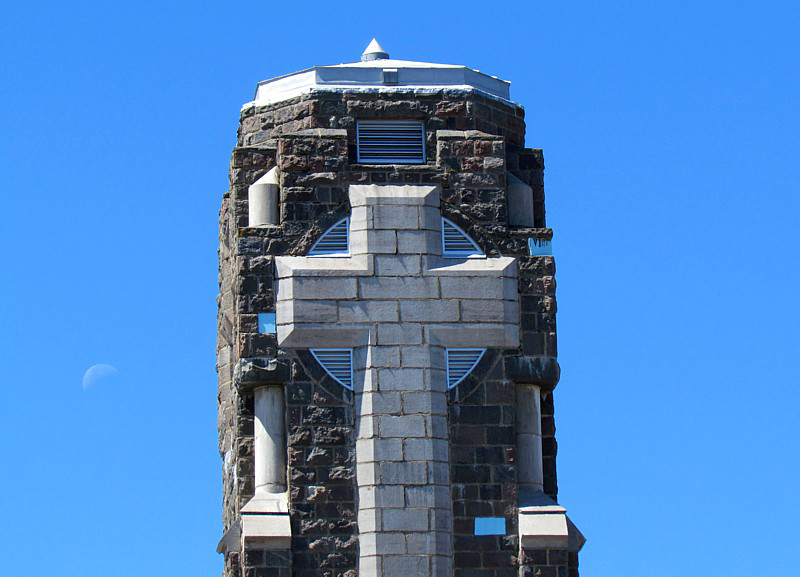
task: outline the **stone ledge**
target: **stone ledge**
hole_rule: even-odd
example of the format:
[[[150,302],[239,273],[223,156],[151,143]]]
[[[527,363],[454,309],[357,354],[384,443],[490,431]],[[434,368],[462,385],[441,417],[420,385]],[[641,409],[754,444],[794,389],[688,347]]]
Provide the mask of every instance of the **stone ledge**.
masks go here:
[[[505,358],[505,367],[508,378],[517,383],[521,383],[537,385],[548,391],[552,391],[557,384],[560,378],[560,368],[556,358],[543,356],[539,357],[529,356],[514,356]]]
[[[294,323],[283,324],[278,323],[277,330],[277,340],[280,347],[289,349],[296,348],[330,348],[333,342],[337,347],[350,348],[366,344],[369,340],[370,333],[373,329],[373,325],[366,323]]]
[[[230,552],[238,551],[241,538],[241,520],[239,519],[230,526],[218,543],[216,550],[217,553],[226,554]]]
[[[494,278],[501,277],[517,278],[517,265],[515,257],[487,257],[483,255],[477,256],[451,258],[427,254],[422,256],[425,260],[425,265],[422,271],[423,276],[456,276],[460,277],[483,276]]]
[[[228,529],[220,540],[216,548],[217,553],[226,554],[243,550],[247,545],[256,544],[259,548],[269,550],[289,550],[291,545],[291,532],[290,519],[288,513],[278,513],[276,514],[243,514]]]
[[[277,514],[242,514],[241,519],[241,535],[245,543],[253,542],[258,544],[265,549],[289,549],[291,544],[291,528],[289,515],[285,513]]]
[[[241,514],[262,514],[267,515],[288,514],[289,510],[289,497],[287,492],[277,493],[271,493],[261,488],[257,488],[254,496],[241,509]]]
[[[578,553],[587,540],[566,514],[566,509],[547,496],[541,491],[537,491],[531,494],[520,494],[519,527],[520,545],[521,549],[562,549],[574,553]]]
[[[313,128],[312,128],[306,129],[284,133],[276,136],[277,138],[296,137],[308,137],[347,138],[348,134],[346,129]]]
[[[366,163],[351,162],[349,166],[350,171],[387,172],[393,172],[397,171],[398,167],[402,167],[402,173],[429,173],[439,171],[438,167],[434,162],[422,164],[409,165]]]
[[[233,152],[258,152],[269,151],[274,152],[278,146],[277,139],[269,139],[256,144],[246,145],[239,145],[234,147]]]
[[[281,238],[283,234],[283,230],[280,225],[265,224],[265,225],[256,226],[238,227],[237,230],[237,237],[251,237],[274,238]]]
[[[514,237],[531,237],[539,239],[552,240],[553,236],[553,228],[524,227],[520,226],[515,226],[514,228],[509,230],[509,236]]]
[[[276,277],[279,279],[297,277],[341,277],[370,276],[374,274],[373,255],[360,254],[351,256],[329,256],[325,255],[315,256],[280,256],[275,258]]]
[[[439,207],[440,203],[440,185],[426,184],[371,184],[367,185],[351,184],[349,188],[349,199],[352,207],[382,205],[423,205]]]
[[[464,131],[440,129],[436,131],[436,135],[437,139],[470,139],[493,140],[501,141],[505,139],[503,136],[494,135],[476,130],[468,130]]]

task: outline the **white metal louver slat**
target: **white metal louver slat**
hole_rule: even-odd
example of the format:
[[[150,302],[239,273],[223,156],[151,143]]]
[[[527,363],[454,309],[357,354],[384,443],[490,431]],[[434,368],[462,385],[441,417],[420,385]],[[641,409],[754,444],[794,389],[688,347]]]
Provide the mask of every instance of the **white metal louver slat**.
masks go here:
[[[424,129],[422,121],[405,120],[391,121],[379,121],[363,120],[357,122],[357,140],[358,162],[365,163],[404,164],[421,164],[425,162],[425,146]]]
[[[349,389],[353,389],[352,360],[352,349],[310,349],[311,353],[327,373],[335,380],[344,386]]]
[[[347,255],[349,252],[349,218],[345,218],[330,227],[317,241],[312,247],[307,256],[320,256]]]
[[[476,255],[483,255],[483,253],[475,242],[462,230],[456,225],[447,219],[442,218],[442,235],[443,257],[464,257]]]
[[[484,354],[486,349],[446,349],[446,355],[447,377],[448,388],[452,388],[459,384],[475,367]]]

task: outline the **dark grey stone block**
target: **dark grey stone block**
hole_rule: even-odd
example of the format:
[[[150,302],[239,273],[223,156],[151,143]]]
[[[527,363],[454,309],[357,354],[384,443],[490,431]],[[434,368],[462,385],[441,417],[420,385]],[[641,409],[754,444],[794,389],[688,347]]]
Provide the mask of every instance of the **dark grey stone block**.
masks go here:
[[[288,362],[282,359],[243,358],[238,361],[235,372],[236,381],[240,384],[240,389],[249,390],[262,385],[273,384],[283,384],[290,380],[290,367]]]
[[[505,361],[506,373],[508,378],[518,383],[524,383],[537,385],[541,387],[545,390],[552,391],[558,383],[560,376],[560,368],[556,358],[544,356],[535,357],[531,356],[518,356],[514,357],[506,357]]]

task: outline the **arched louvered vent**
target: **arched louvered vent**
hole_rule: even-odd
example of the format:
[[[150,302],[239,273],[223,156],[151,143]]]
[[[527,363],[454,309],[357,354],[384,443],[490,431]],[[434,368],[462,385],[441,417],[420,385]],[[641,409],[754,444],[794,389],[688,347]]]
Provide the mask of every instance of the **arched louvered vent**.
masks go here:
[[[476,255],[483,255],[483,253],[475,242],[460,228],[446,218],[442,218],[442,235],[443,257],[466,257]]]
[[[485,349],[446,349],[446,359],[448,388],[452,388],[459,384],[475,367],[485,353]]]
[[[327,373],[335,380],[350,390],[353,386],[352,363],[352,349],[310,349],[311,353]]]
[[[425,163],[425,144],[424,129],[422,121],[410,120],[380,121],[376,120],[362,120],[357,122],[357,149],[358,163],[406,164],[420,164]]]
[[[347,255],[349,252],[349,218],[345,218],[335,224],[326,231],[318,240],[309,251],[308,256],[314,256]]]

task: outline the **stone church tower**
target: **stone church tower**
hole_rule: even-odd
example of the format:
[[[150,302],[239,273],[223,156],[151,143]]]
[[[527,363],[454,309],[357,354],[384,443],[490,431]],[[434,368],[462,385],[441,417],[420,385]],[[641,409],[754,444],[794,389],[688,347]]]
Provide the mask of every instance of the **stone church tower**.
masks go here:
[[[524,109],[510,99],[508,82],[465,67],[394,60],[373,40],[358,63],[316,67],[259,83],[254,100],[243,107],[230,170],[230,190],[224,195],[220,215],[218,350],[219,448],[223,459],[224,533],[217,550],[225,556],[224,577],[576,577],[583,538],[558,503],[553,390],[559,379],[556,344],[554,260],[550,253],[551,229],[546,228],[542,151],[525,147]]]

